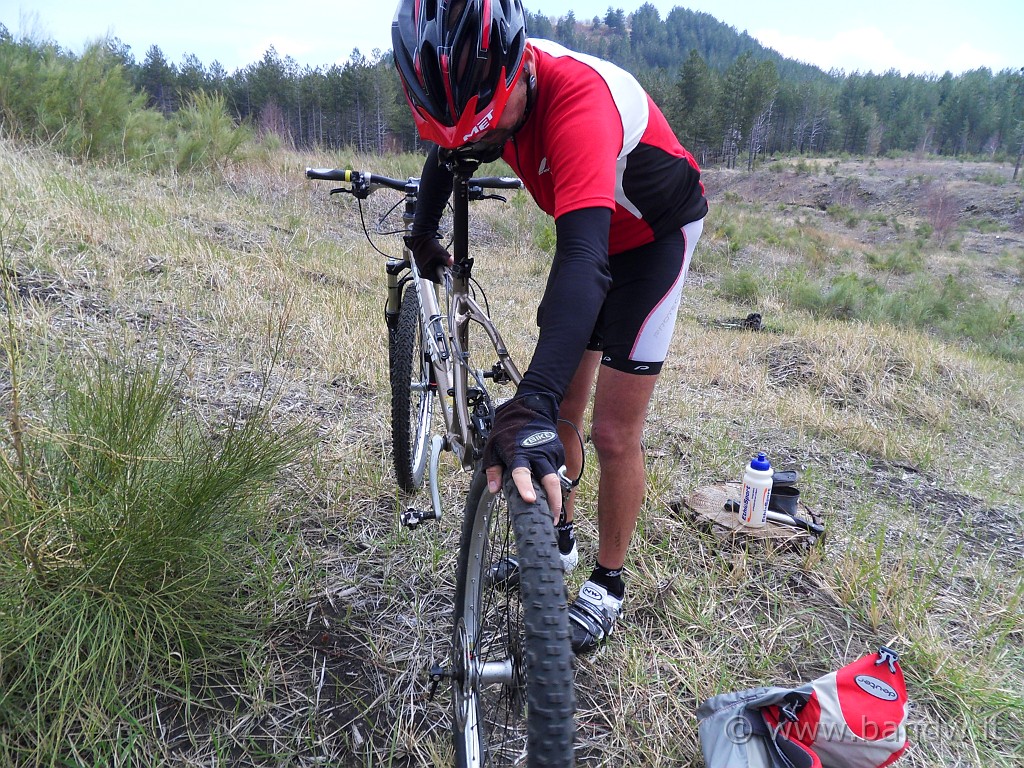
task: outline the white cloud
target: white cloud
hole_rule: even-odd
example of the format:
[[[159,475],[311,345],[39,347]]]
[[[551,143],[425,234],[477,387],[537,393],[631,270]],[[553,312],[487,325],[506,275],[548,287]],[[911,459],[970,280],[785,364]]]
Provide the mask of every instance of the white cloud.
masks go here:
[[[945,57],[946,65],[945,69],[955,73],[987,67],[995,71],[1010,67],[1010,63],[993,62],[993,52],[980,50],[968,43],[961,43]]]
[[[751,34],[763,44],[774,49],[784,56],[816,65],[827,71],[831,69],[841,69],[849,73],[856,71],[881,73],[894,68],[904,74],[928,72],[928,66],[920,59],[908,54],[905,44],[898,44],[880,29],[873,27],[849,28],[827,39],[817,39],[789,34],[773,29],[756,30]]]

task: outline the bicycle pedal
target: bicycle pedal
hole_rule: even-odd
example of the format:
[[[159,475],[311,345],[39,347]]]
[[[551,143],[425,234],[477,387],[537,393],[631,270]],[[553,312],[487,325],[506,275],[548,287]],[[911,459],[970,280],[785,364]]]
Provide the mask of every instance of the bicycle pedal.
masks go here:
[[[432,509],[422,510],[410,507],[400,514],[400,521],[403,526],[411,530],[417,528],[422,523],[426,521],[432,521],[438,519]]]
[[[512,381],[511,377],[500,361],[493,365],[491,369],[483,372],[484,378],[490,378],[496,383],[504,384]]]
[[[428,694],[428,700],[433,702],[439,683],[443,680],[453,677],[448,669],[438,664],[432,664],[428,673],[428,677],[430,684]]]

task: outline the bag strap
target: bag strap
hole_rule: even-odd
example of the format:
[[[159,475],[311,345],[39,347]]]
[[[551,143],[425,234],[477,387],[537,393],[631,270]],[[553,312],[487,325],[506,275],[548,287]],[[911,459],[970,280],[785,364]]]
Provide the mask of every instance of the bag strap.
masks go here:
[[[888,668],[891,674],[896,674],[896,665],[899,661],[900,657],[897,651],[885,646],[880,646],[878,653],[879,658],[875,662],[875,666],[879,666],[884,663],[888,663]]]
[[[809,697],[795,689],[786,695],[783,702],[778,705],[778,710],[780,717],[780,728],[784,719],[789,722],[797,722],[800,712],[806,707]]]

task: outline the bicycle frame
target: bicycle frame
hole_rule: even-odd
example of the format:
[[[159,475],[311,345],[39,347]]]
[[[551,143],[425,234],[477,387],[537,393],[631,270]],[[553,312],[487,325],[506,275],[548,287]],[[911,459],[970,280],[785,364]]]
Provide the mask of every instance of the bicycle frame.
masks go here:
[[[479,165],[476,161],[454,156],[446,161],[454,177],[452,200],[454,241],[452,247],[453,263],[439,272],[437,284],[421,274],[407,245],[401,259],[390,257],[387,263],[388,295],[385,312],[389,325],[398,318],[404,285],[411,281],[418,298],[422,344],[432,376],[426,386],[436,389],[444,423],[444,433],[431,438],[429,475],[434,519],[441,515],[437,479],[440,450],[452,450],[465,470],[473,469],[482,455],[483,444],[489,431],[493,407],[487,395],[484,379],[519,384],[521,376],[492,320],[472,295],[473,260],[469,255],[469,201],[486,197],[484,189],[520,189],[522,183],[516,178],[472,178]],[[388,187],[405,193],[404,228],[408,232],[415,216],[418,193],[418,179],[400,180],[352,170],[306,168],[306,178],[348,182],[352,188],[335,188],[332,193],[348,192],[362,201],[377,188]],[[477,323],[483,328],[498,357],[489,370],[470,367],[470,323]],[[429,516],[413,508],[404,523],[414,526]]]
[[[494,323],[472,295],[471,282],[473,259],[469,257],[468,238],[469,183],[476,166],[462,161],[453,167],[455,177],[452,198],[454,239],[452,248],[454,265],[443,270],[444,290],[448,306],[441,308],[439,285],[420,275],[408,249],[406,254],[412,269],[414,284],[420,300],[421,324],[438,392],[445,428],[445,436],[435,436],[432,442],[428,476],[435,517],[440,518],[440,504],[437,483],[438,455],[442,449],[452,450],[465,470],[472,470],[481,456],[489,425],[491,403],[481,401],[485,396],[485,370],[471,367],[469,327],[472,322],[479,324],[487,335],[497,357],[497,364],[489,373],[492,378],[503,375],[517,386],[522,377]]]

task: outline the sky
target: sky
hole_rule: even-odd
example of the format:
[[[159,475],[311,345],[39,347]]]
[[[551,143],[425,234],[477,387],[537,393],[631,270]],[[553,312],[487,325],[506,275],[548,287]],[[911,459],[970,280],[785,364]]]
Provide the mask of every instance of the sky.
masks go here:
[[[30,0],[0,0],[0,20],[13,35],[52,40],[78,54],[90,42],[110,35],[127,44],[140,63],[151,45],[158,45],[167,59],[177,65],[190,52],[208,66],[216,59],[229,73],[259,60],[272,44],[281,56],[292,56],[300,65],[317,67],[346,62],[356,47],[365,55],[390,49],[390,25],[397,0],[273,0]],[[809,3],[804,0],[653,0],[663,19],[675,5],[706,12],[785,56],[830,69],[883,73],[893,68],[904,74],[955,74],[985,66],[994,71],[1024,68],[1024,0],[854,0],[850,2]],[[643,0],[523,0],[528,10],[555,17],[573,11],[580,21],[604,16],[610,5],[631,13]]]

